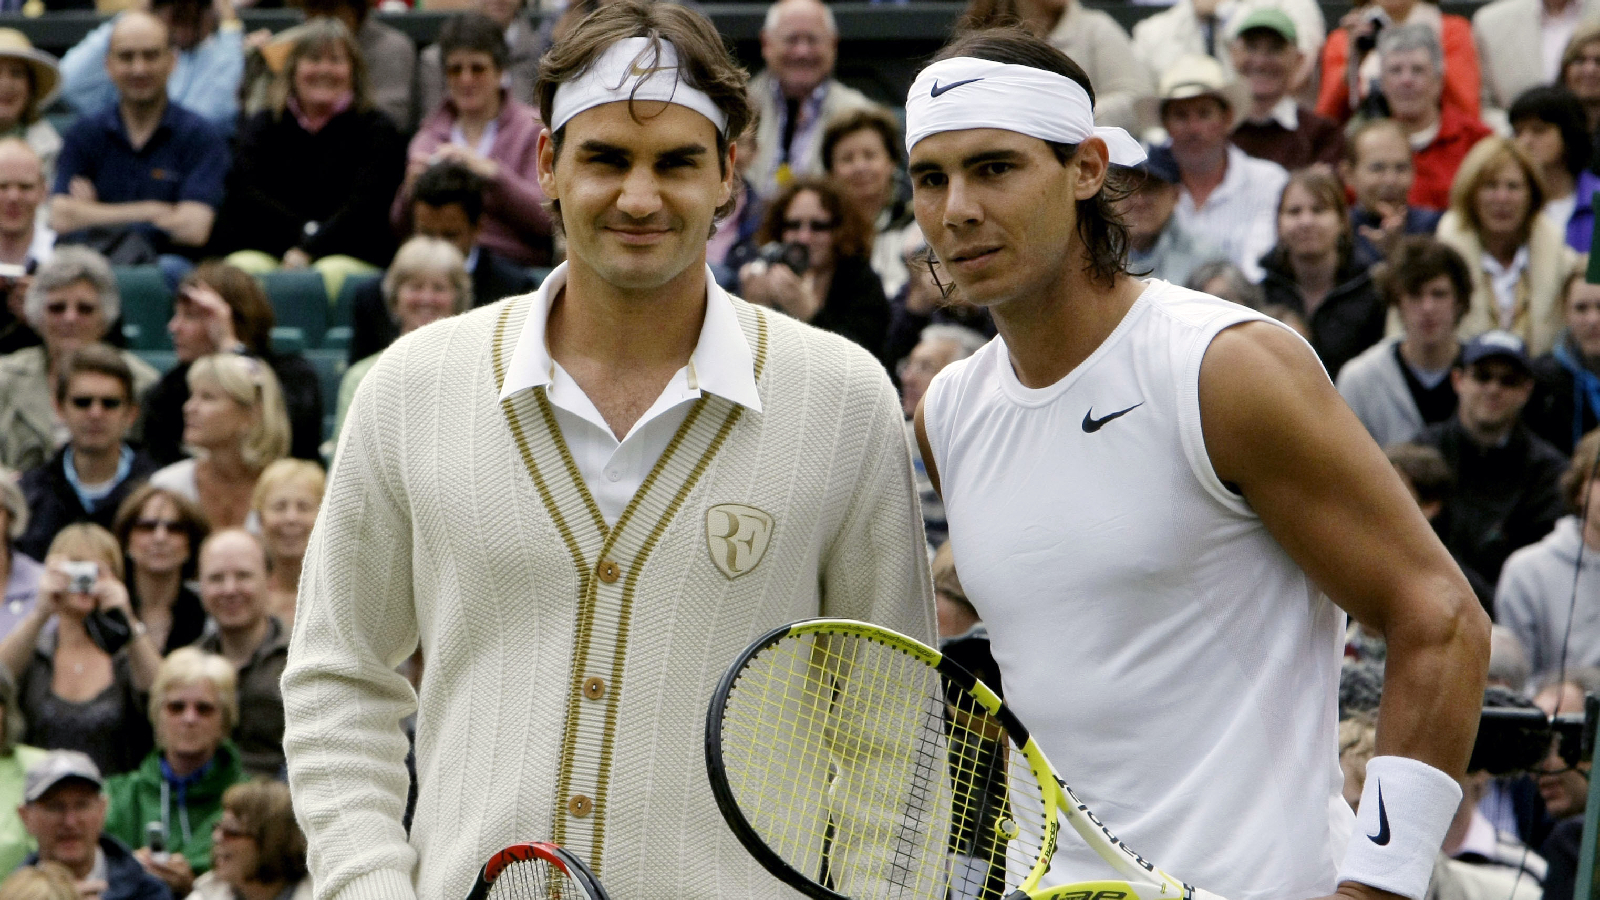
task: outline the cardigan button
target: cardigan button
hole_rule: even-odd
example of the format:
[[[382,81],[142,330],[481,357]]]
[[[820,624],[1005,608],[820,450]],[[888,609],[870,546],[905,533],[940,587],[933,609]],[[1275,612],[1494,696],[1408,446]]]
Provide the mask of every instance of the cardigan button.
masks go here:
[[[604,680],[599,677],[592,676],[585,679],[582,689],[582,693],[587,699],[594,700],[598,700],[604,697],[606,693],[606,684]]]
[[[609,584],[614,583],[619,579],[621,572],[620,566],[614,561],[610,560],[605,560],[601,562],[598,571],[598,576],[604,582]]]
[[[572,816],[580,818],[587,817],[593,809],[593,801],[585,795],[579,794],[575,794],[570,799],[567,805],[569,812]]]

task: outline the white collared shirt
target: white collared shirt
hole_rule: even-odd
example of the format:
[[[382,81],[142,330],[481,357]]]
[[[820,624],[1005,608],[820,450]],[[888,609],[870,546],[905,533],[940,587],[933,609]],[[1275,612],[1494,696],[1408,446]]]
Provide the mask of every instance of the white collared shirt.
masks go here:
[[[549,355],[545,328],[553,300],[565,286],[567,266],[564,262],[542,282],[510,358],[500,400],[543,385],[564,439],[586,485],[609,525],[614,525],[704,390],[757,412],[761,411],[751,351],[730,299],[706,269],[707,301],[701,332],[687,365],[676,372],[656,401],[635,423],[620,442],[581,386]]]
[[[1227,147],[1227,168],[1222,181],[1198,208],[1187,188],[1181,188],[1175,215],[1179,224],[1192,234],[1204,235],[1254,282],[1259,282],[1264,275],[1259,260],[1276,244],[1276,213],[1281,193],[1288,179],[1287,172],[1274,162],[1250,157],[1231,143]]]
[[[1489,278],[1496,302],[1497,320],[1501,329],[1511,329],[1515,315],[1516,289],[1529,263],[1529,247],[1525,244],[1518,248],[1509,266],[1503,266],[1491,253],[1484,251],[1482,255],[1482,263]]]
[[[1292,132],[1298,130],[1298,106],[1293,97],[1285,96],[1278,101],[1269,111],[1265,118],[1248,120],[1254,124],[1265,124],[1269,122],[1275,122],[1286,130]]]

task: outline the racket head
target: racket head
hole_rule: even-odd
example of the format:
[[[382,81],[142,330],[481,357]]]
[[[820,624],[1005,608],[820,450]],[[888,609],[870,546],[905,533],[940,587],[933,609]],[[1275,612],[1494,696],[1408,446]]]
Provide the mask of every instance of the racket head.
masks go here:
[[[467,900],[610,900],[598,879],[578,857],[558,845],[547,842],[526,842],[511,845],[493,854],[484,865]]]
[[[810,619],[772,630],[744,650],[721,679],[708,709],[705,748],[709,780],[719,809],[738,840],[773,876],[816,900],[879,900],[951,896],[993,900],[1036,886],[1054,854],[1062,795],[1050,770],[1023,727],[990,689],[936,650],[896,632],[850,619]]]

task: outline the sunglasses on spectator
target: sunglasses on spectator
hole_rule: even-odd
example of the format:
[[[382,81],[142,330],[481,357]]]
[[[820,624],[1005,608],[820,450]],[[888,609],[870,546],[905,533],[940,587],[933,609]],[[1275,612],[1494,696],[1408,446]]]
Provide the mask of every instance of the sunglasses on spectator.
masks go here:
[[[834,223],[828,220],[808,219],[785,219],[782,223],[783,230],[787,232],[800,230],[804,227],[808,227],[813,232],[828,232],[834,229]]]
[[[1507,371],[1495,372],[1490,370],[1474,369],[1469,372],[1471,378],[1478,383],[1485,385],[1497,382],[1504,388],[1513,389],[1523,387],[1531,377],[1525,373],[1516,371]]]
[[[45,309],[48,314],[55,316],[65,315],[72,304],[64,302],[52,302],[45,305]],[[100,309],[97,304],[87,303],[82,303],[75,306],[76,313],[82,317],[91,317],[99,313]]]
[[[168,700],[163,705],[165,711],[172,716],[182,715],[186,709],[192,708],[196,714],[203,718],[208,718],[218,712],[217,704],[205,701]]]
[[[107,411],[116,411],[121,409],[126,402],[124,398],[118,397],[83,396],[74,396],[69,398],[69,403],[74,407],[80,410],[87,410],[97,403]]]
[[[140,518],[133,523],[133,530],[143,533],[154,533],[159,529],[171,533],[180,533],[183,529],[181,520],[147,519]]]

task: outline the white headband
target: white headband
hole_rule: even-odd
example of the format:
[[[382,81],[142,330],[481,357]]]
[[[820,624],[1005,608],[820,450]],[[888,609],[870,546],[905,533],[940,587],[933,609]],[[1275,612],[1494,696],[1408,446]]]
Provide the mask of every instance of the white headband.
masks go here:
[[[947,131],[987,128],[1009,130],[1044,140],[1076,145],[1091,136],[1101,137],[1109,147],[1112,164],[1135,167],[1147,157],[1139,143],[1122,128],[1094,126],[1092,105],[1086,91],[1070,78],[1041,69],[968,57],[957,57],[936,62],[923,69],[909,90],[906,108],[906,152],[924,138]]]
[[[675,46],[667,40],[659,40],[659,57],[652,50],[652,39],[644,37],[632,37],[617,41],[576,78],[560,85],[553,97],[551,131],[557,131],[577,114],[603,104],[620,101],[639,100],[671,102],[699,112],[711,121],[720,135],[726,131],[727,117],[707,94],[689,85],[680,74],[678,56]]]

